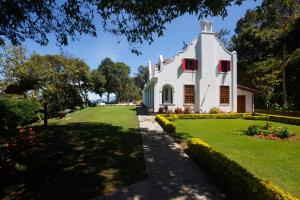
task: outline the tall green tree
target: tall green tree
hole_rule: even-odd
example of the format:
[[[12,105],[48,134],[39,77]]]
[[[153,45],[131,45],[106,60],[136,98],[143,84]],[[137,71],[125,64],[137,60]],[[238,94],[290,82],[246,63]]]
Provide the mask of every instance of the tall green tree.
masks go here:
[[[94,92],[100,96],[101,98],[104,92],[105,93],[106,89],[105,91],[106,80],[105,77],[101,72],[101,71],[97,69],[90,71],[90,90]]]
[[[138,67],[137,72],[134,77],[133,80],[135,84],[139,89],[140,91],[140,96],[142,91],[143,90],[145,85],[149,79],[148,68],[149,67],[143,66],[142,65]]]
[[[293,100],[300,109],[300,95],[293,95],[300,93],[299,87],[294,86],[300,83],[299,82],[300,76],[295,72],[299,71],[297,66],[300,43],[298,38],[296,35],[300,34],[299,29],[300,13],[300,2],[296,0],[277,0],[276,1],[266,0],[262,1],[262,5],[253,10],[248,10],[243,18],[238,21],[237,26],[235,30],[236,34],[232,37],[233,47],[238,53],[238,73],[240,78],[237,82],[248,85],[250,81],[245,74],[249,75],[250,79],[254,79],[259,70],[267,71],[262,68],[266,65],[261,66],[255,63],[274,61],[280,64],[281,78],[281,92],[277,91],[280,95],[277,100],[282,102],[283,108],[287,108],[287,100],[293,98]],[[269,68],[275,65],[268,65]]]

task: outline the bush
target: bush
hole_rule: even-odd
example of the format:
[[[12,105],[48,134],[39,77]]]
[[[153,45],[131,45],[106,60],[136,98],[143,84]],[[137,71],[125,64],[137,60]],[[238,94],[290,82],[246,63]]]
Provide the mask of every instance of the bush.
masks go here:
[[[177,107],[174,111],[175,114],[183,114],[183,112],[181,108]]]
[[[289,124],[296,125],[300,125],[300,118],[298,117],[292,117],[277,115],[269,115],[269,121],[284,123]],[[258,116],[266,116],[264,117],[268,116],[265,114],[257,113]]]
[[[253,126],[249,126],[247,130],[247,134],[251,136],[258,135],[260,133],[261,129],[261,127],[257,125],[251,125]]]
[[[1,120],[4,128],[5,128],[6,124],[8,128],[15,128],[19,126],[23,126],[37,121],[38,117],[37,113],[40,109],[41,108],[40,104],[36,101],[29,99],[22,99],[3,97],[1,98],[0,99],[0,111],[1,109],[0,118]]]
[[[156,121],[161,125],[164,130],[165,131],[169,133],[174,133],[176,132],[176,128],[174,124],[167,119],[164,115],[157,114],[156,117]]]
[[[191,139],[187,140],[187,152],[192,159],[205,171],[210,175],[218,186],[226,193],[228,199],[239,200],[241,199],[246,200],[275,200],[298,200],[290,194],[282,190],[270,182],[262,180],[256,177],[241,166],[235,162],[231,160],[222,154],[216,151],[209,145],[200,139],[196,138]]]
[[[243,118],[244,114],[236,113],[232,113],[228,114],[178,114],[178,118],[181,119],[234,119]]]
[[[287,127],[283,127],[283,128],[281,127],[279,127],[275,129],[273,133],[278,137],[281,138],[287,138],[291,136],[291,132],[290,129],[289,131]]]
[[[186,114],[191,114],[192,112],[192,110],[190,106],[186,106],[184,109],[183,113]]]
[[[209,110],[209,114],[220,114],[224,112],[220,109],[221,108],[216,107],[214,107]]]
[[[263,120],[263,121],[267,120],[267,116],[256,116],[250,115],[246,115],[242,118],[248,120]]]

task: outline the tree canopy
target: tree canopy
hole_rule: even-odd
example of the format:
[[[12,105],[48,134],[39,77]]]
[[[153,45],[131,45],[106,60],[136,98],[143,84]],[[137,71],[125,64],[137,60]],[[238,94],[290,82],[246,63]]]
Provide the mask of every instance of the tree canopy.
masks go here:
[[[11,41],[13,45],[20,44],[27,39],[32,39],[42,45],[48,44],[49,40],[49,34],[52,33],[56,38],[59,45],[67,45],[70,39],[75,39],[78,35],[88,34],[96,37],[96,25],[101,24],[103,29],[115,35],[121,35],[125,37],[131,46],[132,53],[140,53],[137,46],[144,42],[153,43],[153,35],[162,36],[165,29],[165,25],[176,18],[185,14],[195,14],[200,18],[208,16],[220,16],[225,17],[227,14],[227,7],[231,5],[241,5],[244,0],[227,0],[205,1],[194,0],[186,1],[182,0],[170,1],[164,1],[160,0],[156,1],[140,0],[141,1],[124,0],[120,1],[100,0],[63,1],[55,0],[48,0],[40,1],[32,0],[22,1],[10,0],[10,1],[0,1],[0,44],[5,42],[5,38]]]

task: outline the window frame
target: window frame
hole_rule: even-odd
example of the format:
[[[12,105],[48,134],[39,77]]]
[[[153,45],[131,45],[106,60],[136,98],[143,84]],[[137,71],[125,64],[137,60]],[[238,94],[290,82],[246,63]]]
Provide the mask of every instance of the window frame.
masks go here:
[[[230,93],[230,86],[228,85],[220,85],[219,88],[219,104],[222,105],[230,105],[230,98],[231,100]],[[223,94],[224,96],[224,91],[222,91],[222,88],[228,88],[227,93],[229,93],[225,95],[228,95],[224,97]],[[225,102],[224,100],[225,98]]]
[[[218,64],[219,66],[218,67],[219,73],[227,73],[231,71],[231,61],[229,60],[219,60],[219,64]]]
[[[198,60],[193,58],[183,58],[182,61],[182,71],[185,72],[185,71],[189,72],[193,72],[198,70]],[[189,66],[189,68],[186,67]]]
[[[184,85],[183,91],[184,95],[183,94],[184,98],[183,96],[184,100],[184,104],[187,105],[194,105],[195,103],[195,85],[192,85],[188,84],[190,85]],[[193,89],[193,93],[185,91],[188,89],[185,87],[192,87]],[[187,96],[190,100],[191,99],[193,100],[186,101],[187,99],[186,100]]]

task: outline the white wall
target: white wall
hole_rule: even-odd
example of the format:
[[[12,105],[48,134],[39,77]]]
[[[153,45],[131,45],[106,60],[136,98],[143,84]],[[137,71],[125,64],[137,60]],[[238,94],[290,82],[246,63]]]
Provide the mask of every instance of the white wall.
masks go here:
[[[155,96],[154,99],[154,110],[156,113],[161,105],[162,107],[162,90],[164,85],[167,84],[171,85],[174,89],[173,96],[173,105],[168,106],[172,109],[179,107],[183,108],[186,106],[192,106],[195,112],[208,112],[213,107],[218,107],[224,111],[236,111],[237,107],[236,72],[236,65],[237,59],[235,51],[232,53],[225,49],[213,32],[201,32],[198,37],[194,39],[188,47],[184,51],[177,54],[170,63],[162,65],[162,59],[160,56],[160,65],[161,63],[160,71],[156,71],[154,67],[152,70],[156,72],[154,74],[158,82],[155,82],[153,91]],[[195,105],[184,105],[184,85],[195,85]],[[186,71],[182,72],[182,68],[181,63],[183,58],[194,58],[198,60],[198,70],[194,71]],[[219,94],[219,89],[221,85],[226,85],[230,86],[230,103],[226,105],[220,105]],[[219,60],[231,60],[231,70],[226,73],[219,73],[217,67]],[[150,91],[149,89],[144,91]]]
[[[238,88],[237,91],[237,95],[242,95],[246,96],[245,98],[246,112],[253,112],[253,108],[254,110],[253,106],[254,105],[253,102],[254,104],[253,100],[253,93],[243,90],[242,90]]]

